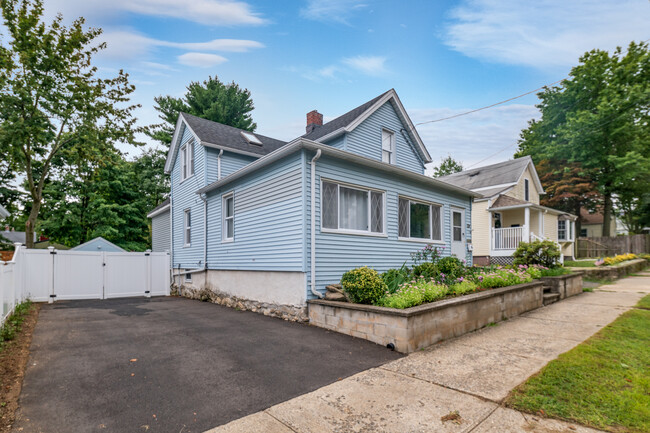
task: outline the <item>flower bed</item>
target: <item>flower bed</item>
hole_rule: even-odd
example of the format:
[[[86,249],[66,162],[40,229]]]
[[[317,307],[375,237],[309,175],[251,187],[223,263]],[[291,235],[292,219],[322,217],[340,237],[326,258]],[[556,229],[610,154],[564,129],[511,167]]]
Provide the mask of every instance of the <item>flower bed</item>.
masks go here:
[[[612,257],[605,257],[594,262],[594,266],[614,266],[624,262],[634,260],[640,258],[635,254],[629,253],[627,254],[623,254]]]
[[[443,340],[461,335],[502,320],[514,317],[525,312],[541,307],[543,303],[543,284],[540,280],[527,283],[493,289],[408,308],[400,309],[335,301],[315,300],[309,301],[309,316],[310,324],[384,345],[391,345],[396,350],[403,353],[409,353]]]
[[[593,268],[568,268],[574,271],[578,271],[582,272],[584,278],[602,280],[614,280],[625,277],[630,274],[644,270],[648,265],[649,261],[642,258],[626,261],[625,261],[613,266],[597,266]]]

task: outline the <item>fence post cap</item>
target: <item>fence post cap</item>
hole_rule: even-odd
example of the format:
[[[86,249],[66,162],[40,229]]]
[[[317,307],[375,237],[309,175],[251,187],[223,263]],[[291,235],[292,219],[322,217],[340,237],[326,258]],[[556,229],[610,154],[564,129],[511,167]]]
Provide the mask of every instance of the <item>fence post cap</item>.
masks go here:
[[[52,246],[50,246],[46,248],[51,252],[56,248]]]
[[[21,242],[14,242],[14,246],[17,247],[19,247],[23,245]]]

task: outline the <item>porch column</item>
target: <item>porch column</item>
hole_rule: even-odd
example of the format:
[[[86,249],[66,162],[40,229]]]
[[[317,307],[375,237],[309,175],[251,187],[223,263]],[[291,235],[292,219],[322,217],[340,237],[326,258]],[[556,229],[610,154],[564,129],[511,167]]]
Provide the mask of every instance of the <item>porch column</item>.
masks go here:
[[[492,234],[493,228],[493,213],[488,210],[487,210],[488,224],[488,246],[489,256],[493,255],[492,254],[493,248],[493,238]],[[488,209],[490,208],[492,204],[492,200],[488,198],[487,209]],[[476,246],[475,244],[474,247]]]
[[[543,238],[545,238],[544,233],[544,229],[543,224],[544,214],[542,210],[538,210],[538,228],[539,232],[538,235]]]
[[[524,208],[525,214],[525,215],[523,231],[523,240],[526,242],[530,242],[530,209],[531,208],[528,207]]]

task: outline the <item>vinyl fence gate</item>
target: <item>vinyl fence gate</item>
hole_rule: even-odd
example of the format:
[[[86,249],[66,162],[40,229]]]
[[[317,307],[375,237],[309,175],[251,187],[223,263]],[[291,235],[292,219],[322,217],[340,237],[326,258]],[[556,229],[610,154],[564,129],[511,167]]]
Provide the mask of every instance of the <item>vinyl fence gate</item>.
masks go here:
[[[0,278],[0,289],[3,294],[11,292],[16,303],[28,298],[36,302],[87,299],[105,299],[122,297],[169,296],[170,284],[170,257],[168,253],[150,252],[139,253],[117,252],[95,252],[44,250],[17,248],[13,260],[5,265],[11,268],[11,279],[6,271],[7,278]]]

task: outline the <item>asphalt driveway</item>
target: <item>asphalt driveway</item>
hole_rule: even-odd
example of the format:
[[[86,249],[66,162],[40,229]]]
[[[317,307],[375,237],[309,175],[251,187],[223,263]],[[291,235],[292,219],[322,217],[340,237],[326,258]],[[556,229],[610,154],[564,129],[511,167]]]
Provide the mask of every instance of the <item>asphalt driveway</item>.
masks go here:
[[[266,408],[367,369],[395,359],[400,355],[375,344],[302,324],[292,323],[249,312],[238,311],[213,304],[178,298],[139,298],[96,301],[69,301],[43,307],[34,333],[29,361],[23,385],[15,431],[28,432],[200,432]]]

